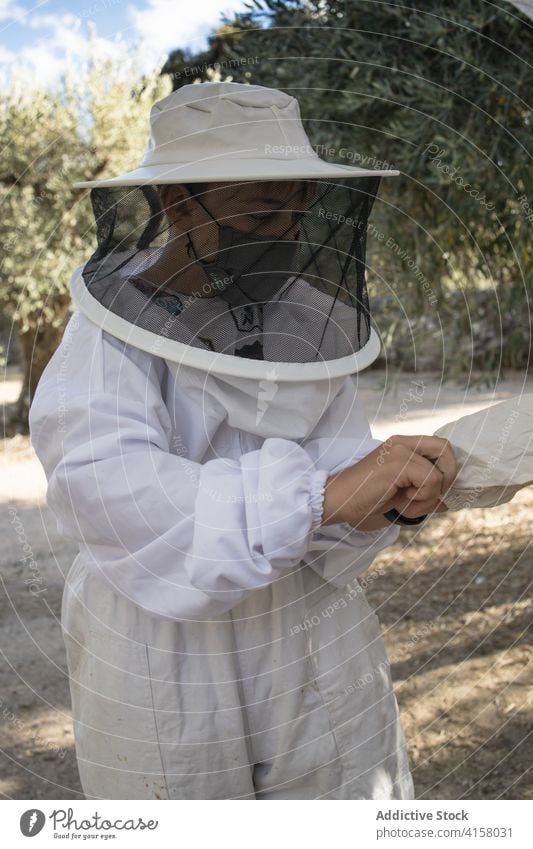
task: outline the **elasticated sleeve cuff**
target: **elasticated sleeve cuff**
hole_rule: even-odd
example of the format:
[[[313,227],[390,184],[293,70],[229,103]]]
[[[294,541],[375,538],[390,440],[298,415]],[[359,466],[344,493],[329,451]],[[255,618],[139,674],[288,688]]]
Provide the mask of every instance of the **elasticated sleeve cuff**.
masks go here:
[[[319,470],[312,473],[310,491],[310,503],[312,514],[311,531],[315,531],[322,524],[325,490],[325,485],[328,478],[328,472],[324,470]]]

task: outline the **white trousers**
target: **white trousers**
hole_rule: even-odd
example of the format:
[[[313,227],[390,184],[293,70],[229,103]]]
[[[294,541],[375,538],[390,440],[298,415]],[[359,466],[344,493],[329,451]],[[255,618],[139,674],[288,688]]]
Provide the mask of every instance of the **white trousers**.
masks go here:
[[[371,609],[357,580],[344,589],[334,588],[305,565],[256,592],[215,622],[175,622],[151,616],[92,574],[80,554],[71,566],[63,594],[62,623],[69,671],[76,750],[83,792],[90,799],[413,799],[414,791],[399,714],[378,619]]]

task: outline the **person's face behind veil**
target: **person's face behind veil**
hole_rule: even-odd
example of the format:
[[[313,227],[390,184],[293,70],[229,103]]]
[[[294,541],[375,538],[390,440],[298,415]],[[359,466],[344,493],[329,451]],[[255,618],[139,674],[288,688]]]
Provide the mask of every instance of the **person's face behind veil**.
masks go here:
[[[206,279],[201,269],[193,260],[200,258],[214,258],[219,250],[219,227],[230,227],[240,232],[263,238],[297,239],[299,235],[298,214],[308,209],[315,195],[314,181],[262,181],[238,183],[207,183],[190,185],[166,184],[160,187],[160,200],[169,223],[169,241],[162,254],[164,261],[163,278],[157,267],[151,267],[149,276],[152,281],[178,292],[209,297],[218,294],[214,289],[211,293],[205,287]]]

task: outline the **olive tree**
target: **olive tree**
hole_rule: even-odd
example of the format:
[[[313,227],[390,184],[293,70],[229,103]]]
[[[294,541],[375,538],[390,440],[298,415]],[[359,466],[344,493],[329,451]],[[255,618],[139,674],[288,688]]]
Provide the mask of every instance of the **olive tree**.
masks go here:
[[[160,76],[158,68],[150,75],[142,75],[136,67],[135,51],[112,59],[97,56],[90,45],[88,62],[84,68],[68,72],[52,87],[32,86],[15,74],[7,89],[0,93],[0,187],[2,203],[0,222],[0,240],[3,249],[0,270],[0,297],[13,334],[18,335],[24,368],[23,387],[17,404],[11,415],[19,430],[27,428],[27,413],[33,393],[45,366],[60,340],[70,304],[69,281],[72,270],[86,258],[92,247],[94,235],[92,214],[86,189],[73,189],[72,182],[120,172],[131,167],[141,158],[147,132],[149,109],[153,102],[171,91],[170,81]]]

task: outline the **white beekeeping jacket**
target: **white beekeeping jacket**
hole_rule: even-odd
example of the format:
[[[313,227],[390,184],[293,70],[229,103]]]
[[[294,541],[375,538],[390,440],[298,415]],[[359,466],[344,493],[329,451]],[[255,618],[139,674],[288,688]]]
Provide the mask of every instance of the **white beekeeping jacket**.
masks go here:
[[[339,588],[366,570],[380,550],[398,539],[398,525],[366,533],[342,524],[320,528],[324,485],[328,475],[356,462],[381,443],[371,435],[368,421],[357,399],[356,375],[302,384],[267,382],[264,401],[244,380],[205,375],[121,342],[77,311],[70,320],[63,341],[43,373],[30,413],[32,442],[49,478],[47,502],[56,517],[62,534],[76,541],[95,572],[146,611],[166,619],[209,619],[229,610],[257,588],[263,587],[302,561]]]

